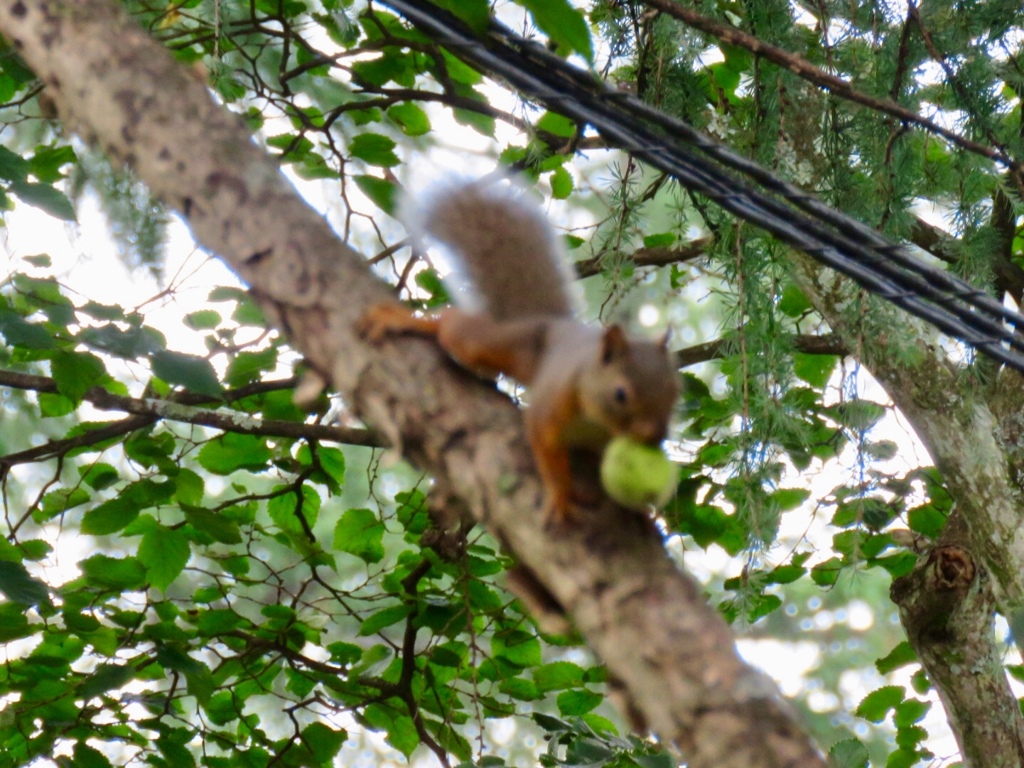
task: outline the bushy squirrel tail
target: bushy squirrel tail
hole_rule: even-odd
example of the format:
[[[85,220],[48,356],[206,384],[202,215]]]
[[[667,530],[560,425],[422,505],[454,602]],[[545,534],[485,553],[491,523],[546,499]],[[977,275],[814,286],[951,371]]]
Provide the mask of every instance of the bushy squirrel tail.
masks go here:
[[[470,309],[487,312],[496,319],[506,320],[540,316],[573,316],[574,309],[571,268],[555,232],[543,211],[526,193],[510,182],[451,180],[434,188],[411,211],[407,205],[403,216],[414,238],[436,241],[446,247],[455,261],[452,266],[465,291],[453,291],[453,299]]]

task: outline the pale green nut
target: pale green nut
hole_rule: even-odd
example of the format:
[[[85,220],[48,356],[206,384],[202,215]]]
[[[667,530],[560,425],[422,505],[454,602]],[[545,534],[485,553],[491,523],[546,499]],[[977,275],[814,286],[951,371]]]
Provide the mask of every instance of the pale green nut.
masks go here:
[[[623,506],[635,509],[645,509],[650,505],[659,506],[665,503],[671,496],[676,484],[676,468],[660,447],[644,444],[626,436],[618,436],[611,440],[605,449],[600,470],[602,485],[610,497]]]

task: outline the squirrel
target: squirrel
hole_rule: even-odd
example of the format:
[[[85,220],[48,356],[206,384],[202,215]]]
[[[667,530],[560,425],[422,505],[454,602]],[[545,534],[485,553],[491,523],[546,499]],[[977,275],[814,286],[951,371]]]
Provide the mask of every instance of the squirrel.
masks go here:
[[[374,305],[362,318],[361,331],[373,342],[393,333],[415,333],[434,337],[445,352],[459,364],[484,376],[506,375],[528,388],[524,416],[527,435],[546,494],[546,522],[558,524],[571,520],[581,494],[574,491],[570,457],[577,450],[599,457],[611,438],[624,434],[644,443],[657,445],[664,439],[678,391],[677,376],[667,349],[667,335],[658,342],[630,338],[619,325],[591,326],[574,317],[570,264],[546,215],[511,184],[471,182],[448,186],[431,197],[413,216],[403,216],[415,240],[426,236],[446,247],[457,261],[456,268],[474,295],[466,306],[447,308],[433,315],[417,315],[396,301]]]

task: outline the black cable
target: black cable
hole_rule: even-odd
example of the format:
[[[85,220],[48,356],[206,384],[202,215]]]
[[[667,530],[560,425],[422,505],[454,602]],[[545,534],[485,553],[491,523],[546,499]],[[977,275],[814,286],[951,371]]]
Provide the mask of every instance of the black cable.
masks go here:
[[[591,125],[614,144],[634,154],[738,216],[753,223],[889,301],[1002,362],[1024,372],[1024,342],[1002,319],[1024,329],[1024,317],[954,275],[926,264],[869,227],[829,207],[817,199],[682,122],[649,107],[631,95],[614,90],[550,52],[494,23],[488,37],[480,40],[457,19],[424,0],[384,0],[438,42],[480,68],[506,80],[511,86],[558,112]],[[785,200],[766,195],[718,167],[715,163],[753,178]],[[695,146],[714,163],[695,155],[688,147]],[[652,131],[648,124],[657,126],[661,132]]]
[[[758,225],[907,310],[933,322],[945,332],[985,349],[1002,340],[1019,349],[1024,349],[1024,341],[991,314],[1024,323],[1024,318],[958,278],[914,259],[873,230],[817,202],[831,216],[844,218],[848,226],[843,234],[832,231],[813,217],[800,215],[783,202],[763,194],[718,169],[699,161],[684,145],[670,145],[632,119],[623,120],[608,111],[606,102],[595,102],[584,89],[571,96],[556,90],[543,98],[557,110],[593,125],[616,145],[631,152],[720,204],[723,208]],[[531,92],[543,94],[554,63],[545,59],[539,67],[526,55],[513,61],[517,71],[507,73]],[[948,317],[944,322],[933,310],[922,310],[918,296],[942,305],[952,298],[968,305],[942,308],[963,322]],[[889,278],[892,286],[871,279],[858,264]],[[813,199],[801,190],[791,188],[801,199]],[[530,88],[530,75],[542,82]],[[539,48],[523,40],[533,54]],[[550,59],[552,55],[540,48],[543,58]],[[845,232],[850,232],[861,241],[853,241]],[[907,258],[895,259],[896,251]],[[774,179],[766,170],[758,171]],[[578,77],[576,69],[569,76]],[[705,143],[715,143],[703,136]],[[503,50],[489,52],[500,55]]]

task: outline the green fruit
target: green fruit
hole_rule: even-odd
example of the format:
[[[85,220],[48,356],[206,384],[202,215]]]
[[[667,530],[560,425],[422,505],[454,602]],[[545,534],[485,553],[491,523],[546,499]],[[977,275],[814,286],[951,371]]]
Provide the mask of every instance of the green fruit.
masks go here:
[[[602,484],[610,497],[623,506],[635,509],[643,509],[651,505],[659,506],[667,501],[671,496],[676,484],[676,468],[660,447],[644,444],[626,436],[618,436],[610,441],[605,450],[600,470]]]

